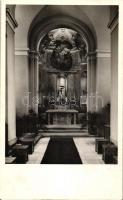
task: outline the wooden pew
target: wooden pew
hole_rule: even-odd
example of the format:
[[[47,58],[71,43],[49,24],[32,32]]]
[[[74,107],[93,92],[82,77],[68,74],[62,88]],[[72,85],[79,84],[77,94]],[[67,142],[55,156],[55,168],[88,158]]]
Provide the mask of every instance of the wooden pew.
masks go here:
[[[28,160],[29,146],[27,145],[17,144],[13,146],[12,151],[13,156],[16,156],[16,163],[19,164],[25,164]]]
[[[103,145],[106,144],[110,143],[110,125],[109,124],[105,124],[104,127],[104,137],[98,138],[96,138],[95,143],[95,150],[98,154],[102,154],[103,152]]]
[[[21,137],[23,138],[19,138],[19,142],[23,145],[28,145],[29,149],[29,154],[32,154],[34,151],[34,138],[27,138]]]
[[[107,143],[109,144],[104,144],[103,147],[103,153],[102,158],[106,164],[117,164],[117,154],[118,150],[116,145],[112,143]]]
[[[41,137],[41,135],[40,134],[32,133],[27,133],[23,135],[24,136],[17,139],[8,147],[8,151],[6,157],[6,163],[8,164],[12,162],[13,163],[21,164],[25,164],[28,160],[28,154],[32,154],[33,153],[35,144],[38,142]],[[14,159],[12,158],[16,157],[16,161],[15,162],[13,161]]]
[[[15,164],[16,162],[16,157],[9,156],[11,157],[5,157],[5,164]]]
[[[108,144],[110,141],[108,139],[102,138],[97,138],[95,141],[95,150],[98,154],[102,154],[103,152],[103,146],[104,144]]]
[[[32,154],[34,151],[34,147],[41,137],[41,135],[40,134],[30,133],[26,133],[26,134],[22,136],[24,137],[21,137],[17,140],[23,145],[28,145],[29,147],[29,154]]]

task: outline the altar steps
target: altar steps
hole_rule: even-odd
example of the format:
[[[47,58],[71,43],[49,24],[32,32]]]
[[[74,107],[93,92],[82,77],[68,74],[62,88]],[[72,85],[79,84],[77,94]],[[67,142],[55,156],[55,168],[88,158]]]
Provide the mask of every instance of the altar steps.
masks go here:
[[[88,134],[89,133],[79,132],[68,132],[70,133],[66,132],[59,132],[55,133],[54,131],[54,133],[48,132],[42,132],[41,135],[43,137],[53,137],[51,136],[59,137],[63,136],[70,137],[68,136],[73,137],[94,137]]]
[[[84,127],[80,124],[73,124],[69,125],[63,124],[64,125],[60,124],[62,125],[52,124],[54,125],[46,125],[45,127],[48,129],[61,129],[59,128],[64,129],[70,129],[71,127],[71,129],[75,128],[80,129]]]
[[[88,135],[88,130],[80,125],[47,125],[45,129],[43,130],[41,130],[43,129],[39,130],[39,134],[40,132],[42,136],[77,136],[90,137],[89,133]]]

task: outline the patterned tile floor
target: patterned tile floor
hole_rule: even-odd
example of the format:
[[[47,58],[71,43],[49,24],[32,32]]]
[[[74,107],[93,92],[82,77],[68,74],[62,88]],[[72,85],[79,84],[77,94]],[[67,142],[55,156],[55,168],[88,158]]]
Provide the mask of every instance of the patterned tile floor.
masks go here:
[[[77,148],[78,151],[81,159],[84,165],[85,164],[104,164],[103,160],[102,159],[102,155],[97,154],[95,151],[95,138],[90,137],[73,137],[73,139]],[[36,145],[34,151],[32,155],[29,155],[29,162],[28,160],[27,164],[40,164],[46,150],[48,143],[50,139],[51,138],[47,137],[45,138],[41,138],[37,144]]]

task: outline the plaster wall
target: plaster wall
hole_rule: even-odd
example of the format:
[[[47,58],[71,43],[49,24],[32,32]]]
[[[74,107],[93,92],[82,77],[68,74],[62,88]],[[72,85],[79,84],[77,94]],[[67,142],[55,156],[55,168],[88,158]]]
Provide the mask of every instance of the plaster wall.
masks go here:
[[[97,106],[97,110],[99,110],[103,107],[108,103],[110,103],[110,93],[111,77],[110,61],[110,57],[99,57],[98,59],[97,57],[97,61],[96,76],[96,84]]]
[[[112,52],[111,59],[111,140],[116,144],[117,144],[118,138],[118,52],[117,54],[118,50],[118,24],[112,32],[111,35],[111,41],[112,45],[111,48]]]
[[[8,23],[7,24],[6,28],[7,38],[7,50],[6,54],[7,60],[6,59],[7,71],[7,88],[6,88],[8,93],[7,94],[7,100],[6,104],[7,108],[7,114],[6,112],[7,117],[8,131],[8,142],[14,141],[16,138],[16,128],[15,117],[16,113],[15,108],[15,68],[14,51],[14,32]]]
[[[22,55],[20,56],[16,55],[15,58],[15,74],[16,96],[16,108],[17,116],[21,116],[22,115],[27,114],[29,106],[30,106],[29,103],[29,78],[28,61],[28,56],[26,55]]]
[[[15,41],[15,48],[26,48],[28,45],[27,46],[28,31],[31,23],[33,19],[43,6],[38,6],[32,5],[34,6],[27,5],[29,6],[25,5],[17,5],[15,11],[15,17],[19,25],[17,29],[16,28]]]
[[[15,42],[16,40],[16,47],[27,47],[27,40],[29,28],[31,24],[32,20],[36,21],[37,22],[46,17],[51,16],[58,15],[62,15],[71,16],[80,20],[86,24],[90,29],[95,37],[97,37],[97,48],[100,49],[110,49],[110,32],[107,28],[107,26],[109,19],[109,7],[107,6],[57,6],[45,6],[33,5],[35,6],[30,5],[26,5],[22,6],[23,5],[17,5],[16,8],[15,13],[16,21],[17,19],[19,25],[16,31]],[[41,12],[40,16],[38,16],[36,20],[34,20],[35,16],[38,15],[39,11]]]
[[[100,50],[109,50],[110,52],[110,31],[107,27],[109,22],[109,6],[82,6],[81,8],[89,18],[96,32],[97,44],[97,49]]]

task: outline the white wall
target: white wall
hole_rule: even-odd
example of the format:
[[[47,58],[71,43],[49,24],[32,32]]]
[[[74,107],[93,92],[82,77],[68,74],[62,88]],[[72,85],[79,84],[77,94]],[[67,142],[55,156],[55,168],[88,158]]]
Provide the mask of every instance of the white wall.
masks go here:
[[[96,79],[96,85],[97,101],[97,110],[100,110],[102,106],[103,107],[108,103],[110,103],[110,92],[111,78],[111,74],[110,61],[110,57],[99,57],[97,58],[97,62]]]
[[[16,31],[15,41],[16,47],[27,47],[27,42],[28,32],[30,25],[32,21],[41,10],[41,15],[38,17],[37,22],[46,17],[50,16],[63,14],[64,15],[72,16],[86,23],[90,28],[95,35],[94,28],[88,16],[85,13],[84,14],[82,9],[79,8],[82,6],[43,6],[39,5],[35,6],[26,6],[18,5],[17,4],[15,14],[16,20],[17,20],[19,25]]]
[[[27,47],[27,43],[28,31],[31,23],[34,18],[43,6],[21,5],[17,5],[15,11],[15,17],[19,25],[17,29],[16,28],[15,41],[15,48],[25,48]]]
[[[111,61],[111,140],[116,144],[117,144],[118,138],[118,24],[112,32],[111,35],[111,44],[112,44],[111,48],[112,52]]]
[[[97,36],[97,48],[100,49],[105,49],[110,50],[110,32],[107,28],[107,27],[109,20],[109,6],[43,6],[39,5],[35,6],[29,5],[17,5],[16,8],[15,13],[16,21],[17,19],[19,25],[17,29],[16,28],[15,42],[15,46],[18,47],[27,47],[27,40],[28,32],[30,25],[32,21],[39,12],[40,10],[42,13],[39,18],[39,20],[48,16],[52,16],[58,14],[62,14],[75,17],[76,18],[83,21],[90,29],[94,35],[95,36]]]
[[[96,31],[97,41],[97,49],[100,50],[109,50],[110,52],[110,31],[107,27],[109,22],[109,6],[85,6],[81,7],[81,8],[84,12],[89,18],[94,27],[95,31]]]
[[[111,49],[110,44],[111,46],[110,37],[110,31],[107,26],[108,26],[109,20],[109,7],[107,6],[85,6],[81,8],[86,14],[89,18],[95,29],[97,38],[97,53],[96,72],[96,90],[98,102],[97,109],[98,110],[100,109],[102,105],[101,100],[102,98],[103,106],[110,102],[110,95],[111,75],[111,57],[111,52],[110,54]]]
[[[21,116],[22,115],[27,114],[28,110],[28,103],[29,81],[28,63],[28,56],[26,55],[16,55],[15,58],[15,67],[16,65],[15,72],[15,77],[16,93],[16,108],[17,116]]]
[[[15,99],[15,68],[14,51],[14,31],[11,27],[9,23],[10,22],[7,22],[6,31],[7,35],[7,39],[6,44],[7,42],[6,57],[7,75],[7,85],[6,83],[7,89],[6,87],[7,93],[7,98],[6,107],[7,114],[6,112],[7,117],[6,118],[8,126],[8,141],[11,145],[14,141],[15,143],[16,135],[16,125],[15,118],[16,114]]]

